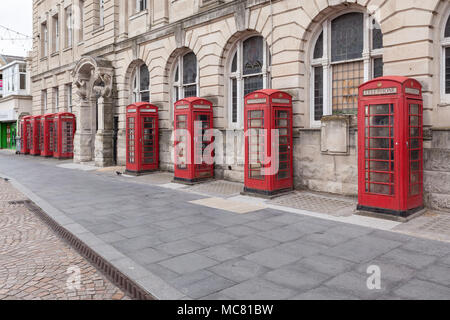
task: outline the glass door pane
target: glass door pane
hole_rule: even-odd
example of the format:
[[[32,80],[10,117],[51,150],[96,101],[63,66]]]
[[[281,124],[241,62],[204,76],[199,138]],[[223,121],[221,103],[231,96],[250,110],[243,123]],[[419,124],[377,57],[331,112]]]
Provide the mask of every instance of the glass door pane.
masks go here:
[[[187,169],[187,139],[186,135],[187,125],[187,115],[176,115],[176,129],[177,129],[175,137],[176,154],[177,168],[182,170]]]
[[[394,106],[391,104],[380,104],[378,105],[370,105],[365,107],[365,170],[366,192],[371,193],[385,195],[394,195],[394,165],[395,161],[394,144]]]
[[[277,180],[286,179],[290,177],[291,167],[290,158],[291,160],[290,151],[291,153],[290,142],[289,111],[285,110],[275,110],[275,128],[278,129],[279,139],[279,169],[277,175]]]
[[[154,164],[155,162],[155,142],[155,117],[143,117],[142,120],[143,139],[142,140],[142,154],[143,164]]]
[[[194,134],[194,150],[196,173],[195,173],[197,177],[204,177],[210,175],[210,165],[206,163],[203,156],[205,153],[205,149],[209,146],[212,141],[212,137],[208,137],[207,132],[206,132],[210,127],[210,115],[206,114],[196,113],[195,117]]]
[[[128,121],[127,125],[128,129],[127,133],[128,147],[127,153],[128,153],[127,157],[128,163],[134,164],[135,162],[135,151],[136,153],[135,146],[135,118],[133,117],[128,117],[127,120]]]
[[[408,132],[408,142],[409,164],[409,196],[415,196],[420,194],[422,190],[422,183],[423,179],[422,168],[423,164],[422,160],[423,156],[422,146],[423,142],[422,117],[421,105],[417,104],[409,104],[408,109],[408,117],[409,121]]]
[[[264,110],[249,110],[248,113],[248,133],[248,155],[249,159],[248,164],[248,174],[250,179],[264,180],[264,162],[265,142],[264,119]]]

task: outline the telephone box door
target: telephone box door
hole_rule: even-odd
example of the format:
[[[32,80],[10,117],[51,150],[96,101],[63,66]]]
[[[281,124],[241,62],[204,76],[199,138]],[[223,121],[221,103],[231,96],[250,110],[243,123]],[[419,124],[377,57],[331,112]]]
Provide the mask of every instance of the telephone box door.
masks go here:
[[[265,189],[265,174],[264,170],[266,159],[265,160],[266,150],[267,131],[265,128],[265,111],[263,106],[255,106],[250,110],[246,110],[246,136],[245,152],[248,159],[246,162],[245,173],[245,186],[251,189]]]
[[[30,152],[33,148],[33,132],[32,127],[31,120],[25,122],[26,130],[26,138],[27,148],[26,153],[30,153]]]
[[[134,172],[138,171],[136,155],[136,144],[137,146],[136,139],[136,114],[131,115],[127,114],[126,134],[127,140],[126,139],[127,149],[127,171]]]
[[[292,187],[293,180],[292,159],[292,124],[291,126],[292,118],[291,109],[285,108],[273,108],[272,112],[273,126],[275,130],[273,134],[278,134],[278,150],[276,150],[276,145],[272,147],[271,153],[272,157],[272,170],[276,170],[275,174],[273,177],[273,190],[279,190]],[[272,140],[276,142],[276,139]]]
[[[159,156],[157,151],[158,151],[157,145],[158,141],[157,134],[157,129],[158,125],[156,117],[146,116],[144,113],[141,118],[141,138],[142,142],[139,149],[141,160],[141,166],[140,170],[145,171],[155,169],[155,165],[158,161],[157,157]]]
[[[191,176],[188,165],[190,156],[191,148],[191,140],[189,136],[188,129],[188,114],[186,113],[184,114],[179,114],[175,116],[175,128],[176,130],[174,148],[175,146],[175,158],[176,176],[183,179],[187,179]]]
[[[213,156],[213,154],[207,155],[207,150],[208,146],[212,143],[212,134],[207,135],[207,130],[211,129],[211,113],[206,113],[195,111],[194,114],[194,161],[195,167],[194,174],[195,178],[200,178],[211,177],[213,173],[213,168],[211,164],[214,158],[206,159]]]
[[[423,105],[422,101],[407,99],[407,124],[406,129],[407,145],[406,143],[407,150],[406,154],[408,158],[408,165],[406,166],[408,171],[406,175],[408,188],[407,192],[408,196],[407,206],[408,210],[418,207],[423,203]]]

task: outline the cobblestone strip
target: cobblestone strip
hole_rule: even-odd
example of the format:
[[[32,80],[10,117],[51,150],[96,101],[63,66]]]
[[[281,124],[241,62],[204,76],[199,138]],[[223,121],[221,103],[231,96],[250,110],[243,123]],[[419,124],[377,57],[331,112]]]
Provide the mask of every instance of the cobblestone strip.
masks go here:
[[[80,299],[93,300],[107,299],[120,300],[126,300],[131,299],[112,283],[74,249],[64,241],[48,226],[31,211],[27,207],[27,199],[7,182],[0,179],[0,299],[28,300],[33,299],[61,299],[76,300]]]

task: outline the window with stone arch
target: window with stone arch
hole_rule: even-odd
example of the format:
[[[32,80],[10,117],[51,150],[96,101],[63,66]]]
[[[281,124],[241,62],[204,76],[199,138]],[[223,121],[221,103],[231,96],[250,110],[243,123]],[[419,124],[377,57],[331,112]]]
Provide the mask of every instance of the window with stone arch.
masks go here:
[[[445,21],[445,24],[442,29],[441,34],[441,45],[442,49],[441,56],[441,97],[442,102],[446,103],[450,103],[450,10],[447,14]]]
[[[132,84],[132,103],[139,102],[150,102],[150,79],[148,67],[144,63],[135,68],[132,79],[133,79]]]
[[[252,36],[247,38],[239,40],[232,51],[231,59],[229,65],[229,81],[228,86],[229,95],[228,99],[229,103],[229,122],[231,128],[243,128],[244,106],[244,99],[245,95],[254,91],[262,89],[270,88],[271,81],[270,76],[270,71],[271,59],[269,49],[263,37],[261,36]]]
[[[173,93],[173,102],[177,101],[184,98],[198,96],[199,88],[198,65],[196,56],[193,52],[189,52],[183,55],[182,55],[177,58],[176,63],[174,70],[172,86],[173,86],[172,95]]]
[[[321,119],[324,115],[339,114],[356,114],[358,102],[358,88],[360,84],[371,79],[383,76],[383,37],[380,26],[373,16],[361,12],[348,12],[324,21],[316,34],[313,50],[311,54],[311,94],[311,120],[311,126],[319,126]]]

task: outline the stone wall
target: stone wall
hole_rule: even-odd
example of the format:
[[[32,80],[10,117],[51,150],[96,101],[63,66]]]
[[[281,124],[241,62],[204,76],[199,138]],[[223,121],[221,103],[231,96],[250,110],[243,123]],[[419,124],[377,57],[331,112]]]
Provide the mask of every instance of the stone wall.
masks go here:
[[[448,129],[439,129],[433,130],[433,137],[431,147],[424,150],[424,183],[425,201],[427,206],[439,210],[450,211],[450,128]]]

